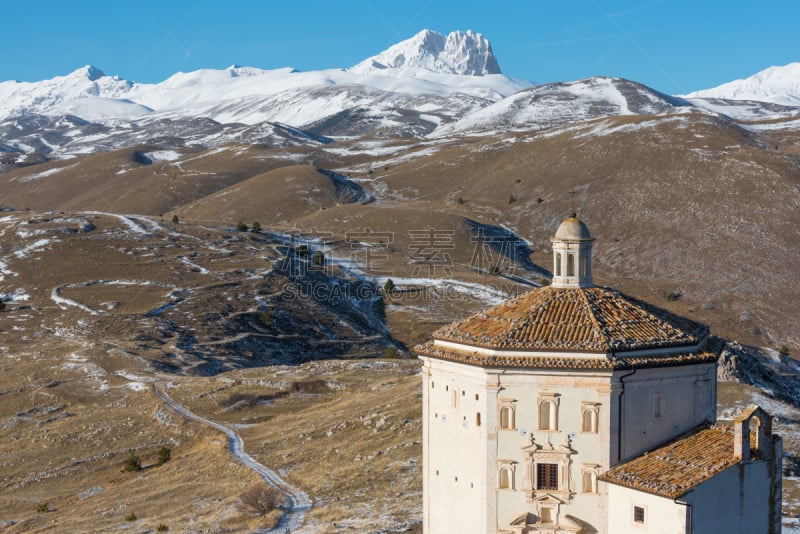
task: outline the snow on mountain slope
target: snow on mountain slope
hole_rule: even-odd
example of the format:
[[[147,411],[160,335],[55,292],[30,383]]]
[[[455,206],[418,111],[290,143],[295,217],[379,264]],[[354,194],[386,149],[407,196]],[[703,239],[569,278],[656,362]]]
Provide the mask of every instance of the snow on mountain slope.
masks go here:
[[[747,78],[726,83],[717,87],[693,92],[685,96],[692,97],[717,98],[735,100],[749,100],[769,102],[789,106],[800,106],[800,61],[783,66],[773,66],[759,72]]]
[[[350,68],[348,71],[359,74],[376,74],[392,69],[408,70],[412,71],[422,69],[434,72],[463,75],[480,76],[501,73],[498,63],[492,51],[489,41],[482,35],[469,30],[465,32],[458,31],[452,32],[446,36],[430,30],[423,30],[410,38],[394,45],[378,55],[371,57]]]
[[[595,77],[567,83],[551,83],[524,90],[491,105],[472,113],[453,123],[444,125],[435,131],[434,136],[473,130],[524,127],[549,127],[607,116],[642,114],[646,115],[662,113],[674,107],[690,105],[684,100],[666,95],[640,84],[619,78]]]
[[[233,121],[254,124],[265,121],[280,121],[298,125],[319,121],[323,112],[338,113],[350,107],[361,105],[365,89],[374,89],[381,98],[387,92],[403,95],[434,95],[444,97],[461,94],[483,99],[498,100],[517,91],[532,86],[531,82],[501,75],[487,39],[473,32],[454,32],[446,36],[427,30],[360,64],[373,64],[382,58],[404,68],[358,68],[299,72],[290,68],[267,70],[250,67],[232,66],[226,69],[204,69],[187,73],[178,73],[157,84],[136,83],[109,76],[94,67],[86,66],[68,75],[34,83],[0,82],[0,119],[31,113],[45,115],[71,114],[90,120],[139,116],[154,112],[168,112],[172,118],[205,116],[218,121]],[[327,109],[318,105],[309,106],[304,116],[302,107],[288,114],[285,109],[273,112],[275,101],[294,101],[299,92],[314,91],[331,86],[360,88],[354,91],[337,91],[339,102]],[[347,92],[358,94],[355,102],[347,102]],[[217,116],[215,110],[225,110]]]

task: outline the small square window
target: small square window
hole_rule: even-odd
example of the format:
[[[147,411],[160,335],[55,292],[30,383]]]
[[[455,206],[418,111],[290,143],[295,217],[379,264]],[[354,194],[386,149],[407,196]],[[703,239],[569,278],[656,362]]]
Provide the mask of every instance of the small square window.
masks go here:
[[[633,516],[634,522],[640,524],[644,524],[645,520],[645,512],[644,507],[634,506],[633,512]]]

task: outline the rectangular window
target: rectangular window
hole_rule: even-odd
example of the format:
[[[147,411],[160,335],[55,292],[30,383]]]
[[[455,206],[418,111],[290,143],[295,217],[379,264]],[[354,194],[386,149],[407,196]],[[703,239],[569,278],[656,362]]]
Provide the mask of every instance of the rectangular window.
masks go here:
[[[645,520],[645,511],[643,507],[634,506],[633,513],[634,518],[634,522],[640,524],[644,524]]]
[[[537,473],[536,488],[544,490],[558,490],[558,464],[543,463],[539,463],[536,465]]]

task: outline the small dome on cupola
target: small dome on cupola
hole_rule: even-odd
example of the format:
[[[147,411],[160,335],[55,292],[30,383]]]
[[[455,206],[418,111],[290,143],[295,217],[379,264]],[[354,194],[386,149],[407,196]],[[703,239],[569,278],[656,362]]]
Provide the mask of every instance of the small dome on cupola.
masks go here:
[[[560,224],[552,241],[553,255],[553,277],[552,286],[562,288],[584,288],[593,286],[591,262],[592,254],[592,244],[593,240],[587,226],[574,213]]]
[[[581,221],[577,217],[576,213],[572,213],[569,218],[565,219],[560,225],[556,232],[554,239],[567,239],[588,240],[593,239],[587,226]]]

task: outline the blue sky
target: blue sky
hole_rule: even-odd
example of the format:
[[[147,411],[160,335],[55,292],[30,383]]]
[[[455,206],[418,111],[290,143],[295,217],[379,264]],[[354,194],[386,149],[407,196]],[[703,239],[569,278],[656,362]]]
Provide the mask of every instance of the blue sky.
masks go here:
[[[0,80],[35,81],[63,74],[90,63],[108,73],[141,82],[158,82],[178,71],[227,67],[233,63],[264,68],[290,66],[303,70],[349,66],[425,28],[445,33],[458,29],[473,29],[489,37],[504,74],[541,82],[574,80],[594,75],[614,75],[636,80],[668,93],[679,94],[746,77],[766,67],[800,61],[800,0],[739,1],[629,0],[519,1],[355,0],[287,2],[246,0],[73,0],[5,0],[0,11]]]

